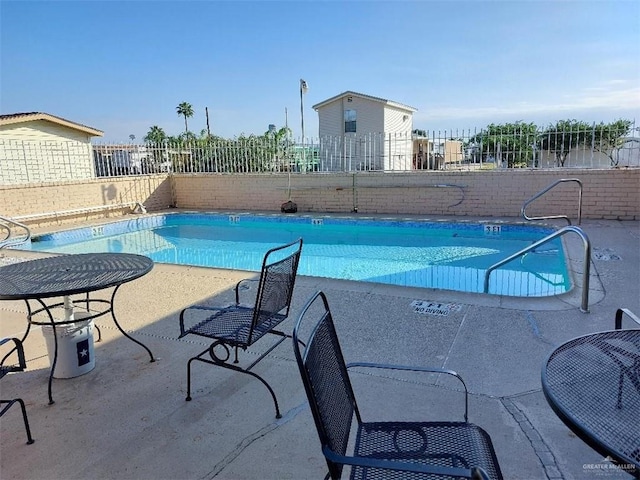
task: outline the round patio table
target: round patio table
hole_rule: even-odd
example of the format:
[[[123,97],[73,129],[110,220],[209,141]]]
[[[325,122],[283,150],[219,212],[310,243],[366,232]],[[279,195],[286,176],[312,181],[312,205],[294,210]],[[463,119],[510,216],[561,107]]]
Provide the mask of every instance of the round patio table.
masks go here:
[[[0,300],[25,300],[27,307],[28,326],[22,341],[28,336],[31,325],[46,325],[52,327],[55,347],[48,384],[49,404],[53,404],[52,391],[52,381],[58,354],[58,341],[55,326],[66,325],[76,322],[69,313],[72,306],[71,295],[86,294],[85,298],[75,303],[84,303],[89,314],[83,317],[81,321],[87,321],[109,314],[117,328],[125,337],[144,348],[148,353],[152,362],[156,361],[150,349],[141,342],[132,337],[120,326],[114,311],[114,299],[120,286],[143,276],[153,269],[153,261],[147,257],[140,255],[120,253],[89,253],[46,257],[12,264],[0,267]],[[114,287],[109,300],[94,298],[90,298],[89,293]],[[67,313],[63,319],[55,318],[52,310],[63,307]],[[52,302],[49,300],[63,297],[63,301]]]
[[[557,347],[544,362],[542,372],[542,388],[549,405],[564,423],[585,442],[599,453],[615,462],[618,468],[640,479],[640,329],[599,332],[575,338]]]

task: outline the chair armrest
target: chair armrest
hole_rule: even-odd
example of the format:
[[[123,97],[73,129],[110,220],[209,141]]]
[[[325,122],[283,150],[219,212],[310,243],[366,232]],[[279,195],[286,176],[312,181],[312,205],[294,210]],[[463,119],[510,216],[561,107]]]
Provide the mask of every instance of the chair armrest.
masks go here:
[[[468,389],[462,377],[456,371],[436,367],[416,366],[399,365],[389,364],[380,364],[365,362],[355,362],[347,364],[347,369],[357,367],[382,369],[407,371],[429,373],[437,373],[450,375],[458,379],[461,383],[464,389],[465,397],[465,411],[464,416],[465,422],[468,422]]]
[[[405,462],[393,460],[383,460],[367,457],[345,456],[337,454],[327,447],[323,446],[323,453],[327,459],[335,463],[347,465],[374,468],[405,472],[421,473],[439,476],[466,478],[477,480],[490,480],[488,475],[482,468],[476,467],[469,469],[422,464],[411,462]]]
[[[240,286],[243,284],[247,282],[259,282],[259,279],[242,279],[236,284],[235,289],[235,299],[236,305],[240,305]]]
[[[618,330],[622,328],[622,324],[623,314],[626,314],[631,320],[640,325],[640,318],[633,313],[629,309],[621,308],[616,311],[615,320],[615,329]]]
[[[185,313],[190,310],[201,310],[215,312],[224,310],[230,307],[219,307],[196,304],[185,308],[180,312],[179,319],[180,334],[179,339],[185,335]]]
[[[18,365],[12,368],[8,368],[7,371],[22,371],[26,369],[26,361],[23,344],[19,339],[7,337],[8,338],[0,338],[0,346],[11,341],[15,344],[13,348],[4,356],[0,362],[0,366],[3,366],[6,359],[15,351],[18,357]]]

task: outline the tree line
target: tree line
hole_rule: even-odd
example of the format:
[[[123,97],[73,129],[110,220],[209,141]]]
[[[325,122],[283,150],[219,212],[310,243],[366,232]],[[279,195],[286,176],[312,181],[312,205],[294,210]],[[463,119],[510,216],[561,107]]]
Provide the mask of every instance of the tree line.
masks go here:
[[[143,139],[150,147],[153,163],[159,164],[168,160],[175,171],[243,172],[266,171],[273,170],[275,165],[279,168],[292,168],[291,162],[295,159],[291,148],[294,144],[291,130],[285,127],[278,129],[270,129],[262,135],[243,135],[234,139],[227,139],[210,134],[206,128],[197,135],[188,129],[188,119],[194,116],[193,106],[187,102],[182,102],[176,108],[177,114],[184,117],[185,131],[178,136],[168,136],[161,127],[155,125],[151,127]],[[162,147],[169,146],[169,151]]]
[[[511,123],[497,124],[492,123],[467,138],[450,137],[449,140],[460,141],[464,149],[474,157],[485,161],[499,156],[510,167],[527,166],[532,158],[536,158],[536,152],[547,151],[554,154],[557,166],[563,167],[571,151],[580,148],[601,153],[610,159],[612,165],[617,165],[617,159],[613,157],[630,135],[634,124],[631,120],[621,119],[608,123],[602,122],[598,124],[572,119],[558,121],[542,128],[535,124],[519,121]],[[427,132],[423,130],[413,130],[416,135],[427,136]]]
[[[602,122],[597,124],[574,120],[561,120],[542,129],[532,123],[517,122],[497,125],[491,124],[466,142],[468,147],[475,148],[481,152],[500,152],[509,167],[516,167],[526,165],[531,158],[535,158],[536,151],[548,151],[554,154],[557,166],[563,167],[571,151],[580,148],[591,149],[608,157],[612,166],[617,163],[614,154],[619,149],[630,134],[634,123],[629,120],[622,119],[609,123]]]

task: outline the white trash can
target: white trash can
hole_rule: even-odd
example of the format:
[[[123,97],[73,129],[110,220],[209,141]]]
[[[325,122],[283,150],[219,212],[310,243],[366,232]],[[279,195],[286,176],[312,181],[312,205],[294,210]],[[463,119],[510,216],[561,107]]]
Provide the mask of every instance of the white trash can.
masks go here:
[[[90,315],[89,313],[75,311],[74,316],[76,322],[65,325],[60,325],[55,327],[58,343],[58,355],[53,377],[59,379],[76,377],[89,372],[95,367],[94,344],[93,335],[94,325],[93,320],[81,320]],[[55,352],[55,344],[53,327],[44,325],[42,329],[46,342],[50,365],[52,364]]]

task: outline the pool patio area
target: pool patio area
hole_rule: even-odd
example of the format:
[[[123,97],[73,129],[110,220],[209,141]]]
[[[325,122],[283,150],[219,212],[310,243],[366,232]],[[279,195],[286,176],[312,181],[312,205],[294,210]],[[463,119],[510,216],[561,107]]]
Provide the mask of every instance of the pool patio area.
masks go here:
[[[327,469],[289,340],[255,367],[274,387],[283,416],[277,420],[266,388],[252,377],[198,364],[194,366],[193,401],[186,402],[186,361],[209,344],[188,337],[178,340],[178,314],[183,307],[208,298],[214,304],[232,303],[235,282],[252,275],[248,272],[157,264],[149,274],[121,287],[115,301],[116,314],[123,327],[151,349],[159,361],[150,364],[147,352],[121,335],[109,320],[98,320],[103,340],[95,344],[96,366],[90,373],[71,379],[56,379],[53,383],[54,405],[47,405],[48,358],[44,337],[35,327],[25,342],[28,370],[1,379],[2,398],[24,398],[35,443],[27,446],[18,406],[1,417],[0,472],[1,479],[124,479],[141,480],[190,479],[323,479]],[[543,362],[554,347],[574,337],[596,331],[613,329],[616,309],[624,307],[640,315],[640,221],[584,220],[581,226],[592,243],[589,313],[580,312],[581,286],[558,297],[528,299],[335,280],[299,276],[294,291],[292,312],[282,328],[289,332],[307,300],[317,289],[327,293],[347,361],[363,361],[435,366],[455,370],[463,377],[470,391],[469,420],[484,428],[491,436],[505,479],[627,479],[631,476],[615,468],[568,429],[551,410],[542,393],[540,377]],[[399,375],[354,373],[353,381],[366,420],[368,411],[377,418],[398,419],[398,413],[412,418],[462,419],[460,393],[426,379]],[[2,301],[0,305],[0,336],[21,336],[26,326],[24,302]],[[420,313],[411,306],[416,300],[453,306],[440,312]],[[4,249],[0,264],[45,254]],[[576,283],[583,270],[578,239],[566,237],[578,253],[571,255]],[[240,361],[249,364],[260,349],[268,347],[268,338],[240,356]]]

